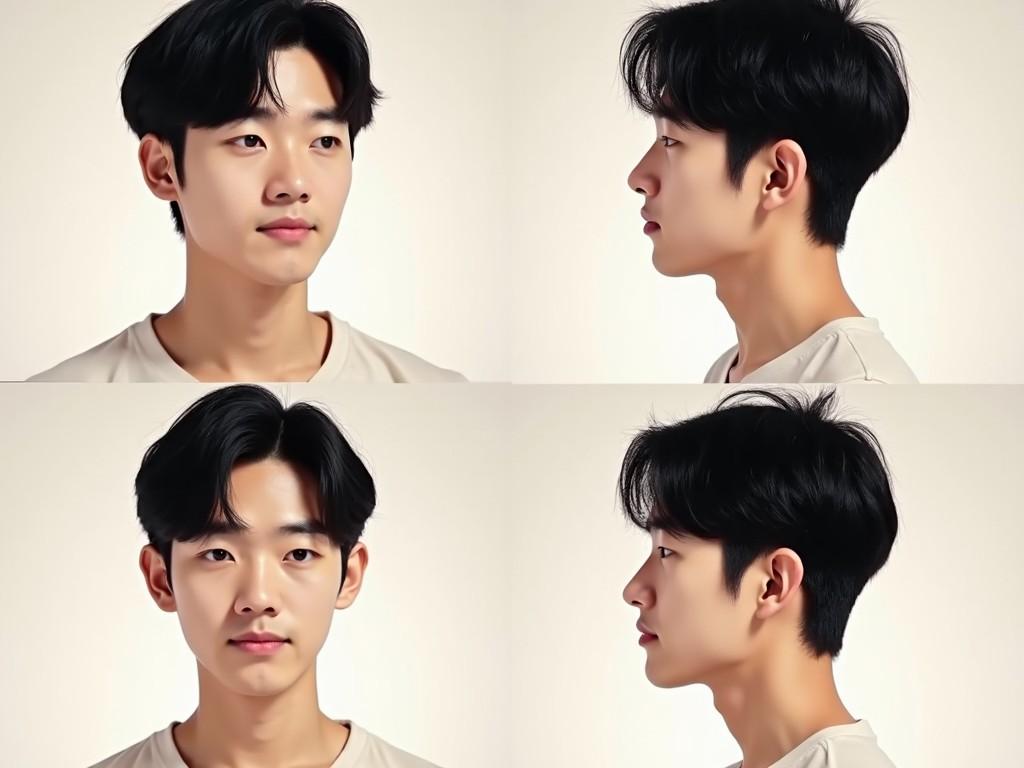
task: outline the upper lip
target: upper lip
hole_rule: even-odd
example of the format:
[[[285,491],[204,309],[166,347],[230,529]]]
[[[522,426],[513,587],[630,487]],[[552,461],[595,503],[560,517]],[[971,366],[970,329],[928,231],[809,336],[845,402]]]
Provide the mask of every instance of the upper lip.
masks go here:
[[[641,209],[641,216],[645,221],[650,222],[657,223],[657,221],[652,218],[646,211],[645,209]]]
[[[643,634],[656,636],[658,635],[651,630],[644,624],[638,620],[636,624],[637,629]]]
[[[231,638],[231,642],[281,642],[286,640],[284,638],[272,633],[258,632],[249,632]]]
[[[274,229],[278,228],[291,229],[312,229],[313,225],[301,218],[281,218],[262,225],[257,229]]]

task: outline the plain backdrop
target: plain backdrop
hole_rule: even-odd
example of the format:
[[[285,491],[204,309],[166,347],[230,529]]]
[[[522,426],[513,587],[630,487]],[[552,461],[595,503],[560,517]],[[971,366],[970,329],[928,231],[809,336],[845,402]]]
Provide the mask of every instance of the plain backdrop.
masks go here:
[[[0,543],[0,593],[4,610],[0,647],[0,737],[4,765],[22,768],[74,768],[92,764],[189,715],[197,703],[197,664],[184,640],[176,615],[163,612],[152,602],[136,563],[145,539],[135,517],[133,481],[146,446],[164,433],[179,412],[209,389],[202,385],[28,385],[2,387],[5,424],[0,437],[0,504],[6,521]],[[351,608],[335,612],[332,630],[318,658],[319,703],[328,716],[349,718],[397,746],[448,768],[476,768],[487,764],[507,716],[502,706],[504,613],[501,543],[509,516],[497,509],[492,485],[504,451],[493,423],[501,412],[491,388],[422,387],[414,389],[358,386],[335,392],[305,384],[301,391],[275,386],[288,402],[307,400],[328,407],[368,466],[377,484],[378,504],[364,531],[370,559],[362,591]]]
[[[478,381],[507,379],[499,253],[505,156],[496,138],[502,129],[503,16],[500,2],[475,0],[424,3],[408,0],[355,0],[342,4],[358,21],[369,43],[373,81],[385,94],[373,124],[358,136],[352,187],[337,235],[310,281],[310,308],[331,311],[366,332]],[[123,62],[130,49],[182,2],[162,0],[103,0],[102,4],[0,0],[0,88],[5,102],[0,127],[0,227],[5,235],[0,255],[0,380],[22,380],[117,333],[150,312],[170,310],[184,290],[184,245],[172,228],[169,207],[146,189],[136,157],[138,141],[123,119],[119,98]]]
[[[398,745],[450,768],[620,768],[644,765],[725,766],[740,754],[703,688],[659,690],[645,680],[633,609],[621,600],[621,590],[649,551],[648,538],[623,520],[613,491],[621,459],[630,438],[654,416],[663,421],[693,416],[714,404],[722,391],[716,386],[329,388],[295,385],[274,391],[328,406],[366,460],[377,482],[380,503],[365,531],[372,559],[363,591],[352,608],[339,613],[320,657],[320,701],[328,714],[352,718]],[[0,602],[5,610],[0,645],[0,736],[6,766],[84,766],[190,714],[196,702],[195,666],[175,617],[153,606],[135,562],[143,541],[135,521],[132,482],[142,452],[205,387],[200,385],[30,385],[2,387],[5,422],[0,435],[0,504],[6,515],[0,542]],[[1017,434],[1024,415],[1022,387],[910,387],[842,389],[840,414],[864,421],[878,433],[892,470],[902,527],[890,560],[856,604],[836,670],[840,692],[853,714],[869,719],[894,762],[903,768],[1001,764],[1018,719],[1017,693],[1022,687],[1019,544],[1024,534],[1017,480],[1024,453]]]

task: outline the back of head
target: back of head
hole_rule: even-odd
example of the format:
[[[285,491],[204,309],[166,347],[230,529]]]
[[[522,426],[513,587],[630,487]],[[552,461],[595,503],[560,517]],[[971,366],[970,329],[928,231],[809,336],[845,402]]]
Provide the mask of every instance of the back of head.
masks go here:
[[[863,587],[888,559],[897,531],[897,515],[883,453],[873,433],[864,425],[834,418],[835,390],[804,399],[795,393],[754,390],[730,394],[714,410],[676,424],[652,426],[631,442],[620,471],[619,490],[626,516],[640,527],[722,542],[727,588],[735,595],[742,575],[756,557],[782,547],[793,549],[804,563],[805,610],[802,639],[815,656],[839,654],[850,612]]]
[[[196,540],[205,534],[219,517],[236,530],[245,527],[230,504],[230,474],[240,464],[272,458],[284,461],[307,479],[315,496],[319,521],[334,544],[342,550],[342,563],[361,535],[376,502],[374,481],[331,417],[311,404],[299,403],[286,407],[269,390],[253,385],[235,385],[218,389],[199,399],[177,418],[168,431],[147,449],[135,481],[138,517],[152,544],[160,553],[169,569],[172,542]]]
[[[274,51],[302,46],[312,52],[338,80],[342,91],[338,111],[346,119],[353,149],[356,134],[370,123],[380,94],[371,81],[368,44],[352,16],[327,0],[191,0],[172,13],[129,52],[120,98],[126,121],[139,138],[151,132],[172,145],[178,177],[184,178],[185,135],[188,127],[215,127],[251,116],[266,96],[281,109],[283,105],[273,79],[272,58]],[[176,203],[170,203],[178,234],[185,234],[180,211]]]
[[[880,24],[856,19],[857,0],[707,0],[684,6],[652,11],[633,24],[622,45],[621,70],[632,102],[646,113],[663,116],[680,124],[727,134],[729,177],[736,186],[754,152],[782,138],[797,141],[807,157],[811,195],[807,219],[810,238],[819,243],[842,247],[856,196],[868,178],[882,166],[900,143],[910,117],[907,79],[900,46],[891,32]]]

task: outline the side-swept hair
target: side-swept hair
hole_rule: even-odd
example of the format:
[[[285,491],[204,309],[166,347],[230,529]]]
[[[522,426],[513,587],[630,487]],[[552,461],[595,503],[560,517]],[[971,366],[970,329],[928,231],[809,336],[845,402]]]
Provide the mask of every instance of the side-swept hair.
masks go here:
[[[857,0],[709,0],[647,13],[631,26],[620,48],[620,67],[631,102],[646,113],[664,117],[682,125],[726,134],[728,178],[738,188],[749,161],[757,151],[782,138],[797,141],[807,157],[810,192],[807,227],[811,240],[841,248],[857,194],[871,175],[883,165],[900,143],[910,117],[907,75],[900,45],[891,31],[880,23],[856,19]]]
[[[887,561],[898,529],[897,514],[884,455],[875,435],[866,425],[835,418],[835,390],[826,390],[813,397],[790,391],[744,390],[725,397],[713,410],[675,424],[655,424],[636,436],[626,452],[619,478],[619,494],[626,517],[640,528],[722,542],[724,557],[724,583],[735,598],[743,574],[756,558],[782,546],[795,550],[805,566],[802,588],[806,600],[801,638],[815,656],[838,654],[853,605],[866,583]]]
[[[285,107],[272,73],[272,55],[279,50],[297,47],[308,48],[341,83],[342,95],[335,113],[347,122],[353,154],[356,134],[372,122],[373,108],[382,96],[371,81],[368,45],[359,27],[348,13],[327,0],[191,0],[173,12],[132,49],[126,59],[126,71],[120,94],[125,119],[139,139],[149,132],[170,143],[180,183],[184,184],[185,135],[189,127],[215,127],[253,116],[265,96],[281,110]],[[184,224],[179,204],[170,202],[176,232],[184,236]]]
[[[170,580],[171,547],[174,541],[197,541],[221,522],[237,532],[246,528],[230,504],[230,474],[237,465],[271,458],[280,459],[305,475],[316,492],[319,527],[342,552],[342,583],[345,577],[348,554],[360,537],[376,503],[375,485],[368,470],[329,415],[308,403],[296,403],[286,408],[269,390],[255,385],[235,385],[217,389],[196,401],[177,418],[167,432],[147,449],[135,480],[138,518],[150,541],[164,559]]]

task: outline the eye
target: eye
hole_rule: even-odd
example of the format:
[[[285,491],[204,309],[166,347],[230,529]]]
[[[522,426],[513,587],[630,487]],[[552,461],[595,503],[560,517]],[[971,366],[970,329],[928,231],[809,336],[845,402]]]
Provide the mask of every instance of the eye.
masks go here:
[[[229,552],[223,549],[212,549],[201,553],[200,558],[212,562],[223,562],[232,557]],[[213,557],[208,557],[213,554]]]
[[[675,553],[673,551],[662,546],[658,546],[656,549],[658,553],[659,558],[664,559]]]
[[[228,143],[241,147],[238,143],[240,141],[244,142],[244,148],[255,148],[259,144],[263,144],[262,140],[259,136],[250,134],[236,138]]]
[[[295,555],[294,561],[298,562],[309,562],[321,556],[312,550],[306,549],[297,549],[287,553],[290,555]]]
[[[342,145],[341,139],[334,136],[325,136],[318,139],[313,143],[319,143],[317,148],[326,149],[330,149]],[[323,142],[329,142],[325,145]]]
[[[679,143],[678,140],[673,139],[667,135],[663,135],[659,137],[658,141],[662,143],[662,145],[666,147],[670,147],[675,145]]]

